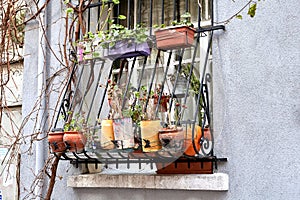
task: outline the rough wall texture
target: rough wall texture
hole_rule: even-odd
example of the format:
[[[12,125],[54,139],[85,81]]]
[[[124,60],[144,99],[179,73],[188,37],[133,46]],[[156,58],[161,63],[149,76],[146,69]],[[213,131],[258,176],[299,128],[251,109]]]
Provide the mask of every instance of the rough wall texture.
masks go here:
[[[217,31],[214,36],[213,49],[214,113],[214,124],[216,144],[215,150],[217,155],[228,158],[228,162],[219,166],[219,171],[228,173],[230,180],[230,188],[228,192],[210,192],[132,189],[77,189],[67,188],[66,180],[69,175],[78,172],[74,167],[65,162],[60,163],[58,174],[64,178],[57,181],[52,199],[171,199],[292,199],[298,199],[300,195],[300,164],[298,159],[300,123],[300,39],[297,35],[300,29],[299,21],[300,15],[298,9],[300,5],[299,0],[282,1],[278,0],[260,2],[257,16],[253,19],[248,19],[245,15],[242,21],[235,19],[226,26],[226,31]],[[216,1],[216,21],[222,21],[240,9],[242,5],[241,0],[234,3],[229,0]],[[23,112],[28,112],[31,100],[35,98],[34,81],[25,79],[24,86],[24,107]],[[26,168],[34,163],[26,155],[22,160],[21,177],[23,181],[30,180],[31,172]],[[24,75],[35,77],[36,72],[32,66],[36,66],[35,59],[25,60],[25,66]],[[51,42],[55,45],[59,40],[57,31],[51,31]],[[52,17],[58,15],[58,8],[54,5],[50,13]],[[58,66],[53,58],[49,62],[52,67]],[[59,29],[58,23],[55,28]]]
[[[300,178],[299,174],[300,164],[297,160],[299,147],[300,117],[300,39],[298,35],[300,27],[298,22],[300,15],[296,8],[300,6],[300,1],[264,1],[259,3],[257,16],[252,20],[245,17],[242,21],[235,19],[226,26],[226,31],[215,35],[213,51],[214,89],[214,123],[215,131],[219,135],[217,139],[217,151],[228,158],[228,162],[223,170],[229,174],[230,180],[230,189],[228,193],[228,199],[297,199],[300,195]],[[240,6],[239,2],[231,5],[229,1],[217,1],[216,12],[219,22],[231,15]]]

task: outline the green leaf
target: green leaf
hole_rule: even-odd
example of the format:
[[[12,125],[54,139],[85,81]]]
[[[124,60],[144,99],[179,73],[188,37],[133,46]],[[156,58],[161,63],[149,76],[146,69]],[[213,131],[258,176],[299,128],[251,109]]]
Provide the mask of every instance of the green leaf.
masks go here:
[[[119,14],[118,19],[123,20],[127,19],[126,18],[126,16],[122,15],[120,15]]]
[[[181,18],[190,18],[191,16],[192,15],[188,12],[187,12],[183,14],[182,13]]]
[[[74,12],[73,8],[67,8],[66,10],[66,14],[67,12],[69,14]]]
[[[237,15],[236,18],[238,19],[242,19],[242,15]]]
[[[257,4],[255,3],[250,6],[247,14],[251,16],[249,17],[254,17],[256,13],[256,8]]]
[[[119,4],[121,2],[118,0],[113,0],[114,5],[115,4]]]

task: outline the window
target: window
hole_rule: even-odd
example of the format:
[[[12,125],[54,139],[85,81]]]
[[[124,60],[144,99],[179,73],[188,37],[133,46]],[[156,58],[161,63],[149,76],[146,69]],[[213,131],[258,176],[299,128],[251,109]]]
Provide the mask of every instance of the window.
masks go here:
[[[76,164],[81,163],[105,163],[106,167],[117,169],[127,173],[138,172],[154,172],[156,165],[157,173],[213,173],[213,165],[218,160],[213,154],[213,137],[209,129],[210,121],[210,82],[209,78],[210,66],[210,32],[201,33],[201,28],[196,33],[192,32],[192,42],[186,46],[178,48],[163,48],[153,45],[151,49],[151,53],[139,50],[139,56],[130,56],[125,58],[121,53],[117,59],[103,59],[110,53],[124,47],[115,41],[114,46],[100,52],[103,56],[92,59],[89,57],[75,65],[64,98],[64,102],[59,111],[67,122],[72,123],[73,119],[81,122],[81,118],[87,126],[88,140],[85,150],[75,148],[73,155],[64,154],[64,158]],[[141,22],[147,24],[149,28],[149,34],[153,39],[155,23],[164,23],[169,24],[174,20],[179,20],[181,14],[187,11],[191,13],[194,26],[197,27],[199,15],[198,3],[194,1],[160,1],[156,0],[148,1],[128,0],[114,6],[108,3],[106,10],[113,9],[113,18],[121,14],[127,16],[126,21],[120,22],[131,30]],[[98,22],[101,3],[95,1],[87,11],[85,19],[89,31],[94,32],[99,29]],[[205,19],[209,19],[211,4],[203,0],[201,16]],[[144,116],[148,117],[153,112],[153,119],[159,118],[158,124],[142,126]],[[113,125],[104,124],[104,120],[108,117],[117,116],[114,120],[114,126],[118,125],[117,129],[113,129],[114,133],[107,129]],[[164,135],[163,126],[178,126],[174,134]],[[124,125],[126,122],[116,122],[121,116],[125,116],[124,111],[130,116],[130,123],[134,125]],[[156,135],[144,136],[143,130],[150,131],[157,126],[159,127]],[[127,38],[125,43],[127,47],[134,45],[136,51],[140,47],[136,44],[131,42],[132,38]],[[91,46],[84,56],[94,56],[90,50]],[[176,39],[182,35],[187,36],[189,32],[183,31]],[[111,111],[121,110],[117,115]],[[69,151],[72,143],[68,144]],[[118,99],[121,95],[122,99]]]

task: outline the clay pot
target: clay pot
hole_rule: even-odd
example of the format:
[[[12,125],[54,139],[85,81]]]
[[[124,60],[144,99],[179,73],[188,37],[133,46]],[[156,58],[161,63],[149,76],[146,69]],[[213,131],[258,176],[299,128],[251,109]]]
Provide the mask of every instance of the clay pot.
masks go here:
[[[114,138],[113,121],[114,120],[101,120],[101,134],[100,138],[101,142],[101,148],[106,149],[112,149],[115,147],[112,141],[116,140]]]
[[[156,40],[158,49],[167,50],[181,48],[185,48],[193,45],[194,39],[195,29],[192,28],[184,25],[185,26],[178,26],[170,27],[163,29],[162,29],[155,31]]]
[[[161,144],[159,140],[159,131],[161,128],[160,124],[160,120],[151,120],[147,121],[142,121],[140,122],[141,132],[142,144],[142,148],[143,152],[153,152],[157,151],[161,149]]]
[[[66,131],[64,135],[63,140],[64,141],[66,145],[68,150],[71,152],[80,152],[84,150],[85,145],[87,141],[86,135],[85,137],[82,132],[78,131]]]
[[[193,156],[200,151],[201,145],[200,147],[200,142],[202,135],[201,127],[197,125],[196,124],[195,129],[194,139],[197,152],[195,150],[192,143],[192,129],[190,128],[187,129],[187,133],[184,145],[185,145],[185,154],[189,156]],[[211,139],[210,135],[210,131],[209,128],[204,128],[204,136],[208,138],[209,139]]]
[[[184,140],[184,132],[183,128],[179,127],[175,128],[166,128],[159,130],[159,138],[162,145],[162,148],[167,151],[179,152],[183,152]]]
[[[50,132],[48,135],[48,140],[51,150],[51,151],[56,153],[58,152],[62,152],[66,150],[66,147],[64,141],[63,142],[64,132],[62,131],[58,132]]]

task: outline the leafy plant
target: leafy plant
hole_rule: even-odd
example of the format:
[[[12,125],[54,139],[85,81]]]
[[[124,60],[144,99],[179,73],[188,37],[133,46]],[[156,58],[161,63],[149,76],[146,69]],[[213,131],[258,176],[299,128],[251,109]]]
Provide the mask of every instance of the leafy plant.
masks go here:
[[[115,45],[117,41],[126,40],[127,40],[128,45],[132,44],[133,43],[143,43],[148,41],[149,40],[149,36],[147,34],[147,27],[146,29],[143,25],[139,25],[134,29],[129,29],[119,24],[112,24],[109,30],[103,31],[99,31],[97,34],[98,39],[99,37],[98,43],[100,43],[103,48],[109,48],[107,47],[113,48]]]
[[[85,132],[88,127],[87,123],[84,117],[78,113],[76,113],[75,116],[70,119],[68,123],[67,121],[64,126],[64,131],[81,131]],[[70,110],[69,112],[69,116],[71,116],[72,112]]]
[[[172,25],[185,25],[191,27],[195,26],[191,23],[191,14],[188,12],[185,13],[180,16],[181,20],[178,22],[179,21],[174,21],[173,20]]]
[[[185,25],[190,27],[194,27],[193,23],[191,21],[191,14],[188,12],[185,13],[180,16],[181,20],[179,21],[175,20],[170,23],[174,26],[181,25]],[[156,24],[152,27],[157,28],[166,28],[166,25],[164,24],[158,25]]]

